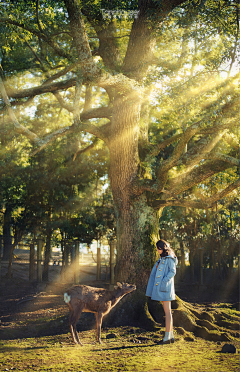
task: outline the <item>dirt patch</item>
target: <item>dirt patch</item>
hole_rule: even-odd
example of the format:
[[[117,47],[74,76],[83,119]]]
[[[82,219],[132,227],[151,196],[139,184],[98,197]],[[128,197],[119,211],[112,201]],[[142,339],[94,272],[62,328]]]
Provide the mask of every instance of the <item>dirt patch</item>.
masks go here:
[[[68,323],[68,308],[63,299],[63,293],[72,285],[68,283],[60,282],[60,276],[48,283],[29,282],[28,277],[28,272],[18,263],[14,272],[14,278],[11,279],[1,278],[0,289],[0,338],[7,339],[53,335],[69,332]],[[211,292],[208,296],[206,291],[194,290],[188,285],[184,287],[184,282],[179,293],[180,297],[189,303],[188,308],[181,312],[177,307],[174,311],[174,316],[175,326],[185,329],[185,337],[190,337],[189,333],[194,331],[202,337],[203,330],[210,338],[209,334],[220,331],[221,333],[229,331],[231,336],[237,336],[236,321],[231,310],[233,303],[228,308],[230,312],[228,316],[217,308],[218,303],[223,301],[226,305],[226,298],[219,297],[218,301],[211,300]],[[157,309],[152,309],[151,303],[146,306],[141,307],[139,301],[145,305],[146,299],[144,293],[141,293],[142,299],[137,295],[135,299],[130,297],[122,300],[118,309],[114,308],[109,315],[104,324],[108,326],[120,326],[124,325],[135,326],[149,325],[148,329],[155,328],[155,322],[160,323],[163,328],[164,324],[164,315],[160,304]],[[85,330],[95,327],[95,318],[93,314],[83,313],[78,324],[78,329]],[[103,281],[90,280],[90,277],[82,277],[80,283],[100,287],[107,287],[107,283]],[[186,318],[187,326],[184,327],[184,323],[183,314]],[[231,295],[233,302],[238,297]],[[56,273],[56,268],[52,268],[54,276]],[[234,309],[238,310],[237,302]],[[188,322],[190,316],[193,322]],[[126,313],[130,320],[126,320]],[[139,318],[138,324],[134,321]],[[193,329],[188,328],[190,323]],[[154,302],[154,308],[158,305]],[[115,322],[119,319],[119,324]],[[217,340],[217,336],[213,335]],[[209,316],[213,314],[212,318]]]
[[[40,326],[40,320],[46,319],[50,321],[54,319],[59,319],[62,317],[67,315],[68,310],[63,301],[62,291],[64,291],[64,286],[61,288],[57,287],[55,292],[50,288],[39,286],[36,284],[30,284],[24,281],[13,282],[12,280],[1,283],[0,292],[1,296],[0,299],[1,303],[0,312],[0,338],[4,339],[20,337],[29,337],[39,335],[46,334],[46,327]]]

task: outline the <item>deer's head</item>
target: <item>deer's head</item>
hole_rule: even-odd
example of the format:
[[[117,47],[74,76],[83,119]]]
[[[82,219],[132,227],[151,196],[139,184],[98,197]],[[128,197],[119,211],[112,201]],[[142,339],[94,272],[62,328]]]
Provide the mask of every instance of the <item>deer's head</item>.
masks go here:
[[[135,290],[136,290],[136,285],[134,284],[123,283],[117,282],[117,286],[113,287],[116,289],[120,288],[123,293],[129,293]]]

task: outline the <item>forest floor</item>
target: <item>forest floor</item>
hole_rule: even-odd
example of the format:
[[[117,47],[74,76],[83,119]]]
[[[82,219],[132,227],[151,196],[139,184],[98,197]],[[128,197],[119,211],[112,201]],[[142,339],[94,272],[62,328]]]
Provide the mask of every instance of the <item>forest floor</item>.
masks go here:
[[[81,372],[106,371],[172,371],[199,372],[210,371],[223,372],[227,371],[236,372],[240,370],[239,365],[240,346],[238,338],[233,338],[229,343],[233,344],[238,352],[234,354],[221,352],[223,345],[227,342],[210,342],[195,336],[194,341],[187,341],[179,334],[175,334],[175,344],[161,346],[156,344],[164,334],[164,328],[160,327],[158,331],[150,332],[142,328],[129,326],[109,328],[103,323],[101,345],[95,342],[96,328],[94,315],[89,313],[82,314],[78,324],[78,328],[84,347],[76,346],[72,342],[68,326],[68,308],[63,301],[63,294],[70,284],[55,282],[47,284],[30,283],[27,278],[22,277],[9,279],[1,278],[0,291],[0,371],[18,370],[23,371],[76,371]],[[184,300],[196,304],[196,293],[181,288],[181,292],[185,293]],[[212,297],[207,298],[206,291],[203,291],[202,300],[197,298],[203,308],[212,304]],[[219,298],[217,306],[224,306],[229,312],[231,307],[228,303],[219,304],[224,298]],[[100,282],[89,281],[88,284],[100,286]],[[236,295],[232,297],[232,301],[237,301]],[[235,311],[235,315],[240,312]]]

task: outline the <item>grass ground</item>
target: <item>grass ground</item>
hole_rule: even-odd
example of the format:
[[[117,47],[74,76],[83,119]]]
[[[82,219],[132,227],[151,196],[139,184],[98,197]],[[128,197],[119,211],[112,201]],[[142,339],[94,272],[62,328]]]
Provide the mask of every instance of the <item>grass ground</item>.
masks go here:
[[[225,332],[228,328],[230,342],[236,346],[238,353],[234,354],[221,353],[222,346],[227,342],[219,342],[207,341],[191,334],[192,341],[187,341],[184,335],[176,334],[176,340],[175,344],[160,346],[155,343],[164,335],[164,328],[151,332],[131,326],[108,328],[106,322],[102,331],[102,345],[95,343],[95,318],[93,314],[86,313],[81,316],[77,329],[81,329],[80,338],[83,343],[84,347],[73,345],[68,326],[68,308],[63,300],[64,285],[59,286],[55,284],[42,290],[30,285],[28,281],[13,280],[5,282],[0,282],[0,371],[52,371],[101,372],[120,371],[143,372],[147,371],[180,372],[240,372],[240,360],[239,329],[234,326],[240,314],[238,310],[229,304],[217,302],[213,304],[199,305],[195,309],[202,308],[205,312],[214,311],[220,311],[223,315],[222,325],[218,328]],[[122,301],[119,306],[124,306]]]
[[[111,329],[105,329],[102,333],[102,344],[100,345],[94,342],[95,330],[81,332],[81,338],[84,347],[73,345],[70,334],[0,341],[0,365],[1,371],[75,371],[79,372],[108,371],[134,371],[195,372],[212,371],[221,372],[239,372],[239,349],[237,354],[225,354],[220,352],[224,343],[209,342],[197,337],[194,341],[189,342],[177,335],[175,344],[161,346],[156,344],[156,340],[159,340],[159,333],[147,332],[137,328],[125,327]],[[236,346],[238,340],[232,341]]]

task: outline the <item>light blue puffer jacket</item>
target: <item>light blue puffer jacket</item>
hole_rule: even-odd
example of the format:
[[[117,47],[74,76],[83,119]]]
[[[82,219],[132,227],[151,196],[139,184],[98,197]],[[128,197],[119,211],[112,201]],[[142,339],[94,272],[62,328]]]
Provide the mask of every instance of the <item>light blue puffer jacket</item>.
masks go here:
[[[160,261],[157,261],[153,268],[151,273],[149,279],[146,292],[146,296],[150,296],[152,300],[161,301],[170,301],[175,300],[174,277],[176,273],[176,266],[178,262],[177,258],[173,256],[169,255],[170,256],[163,257]]]

